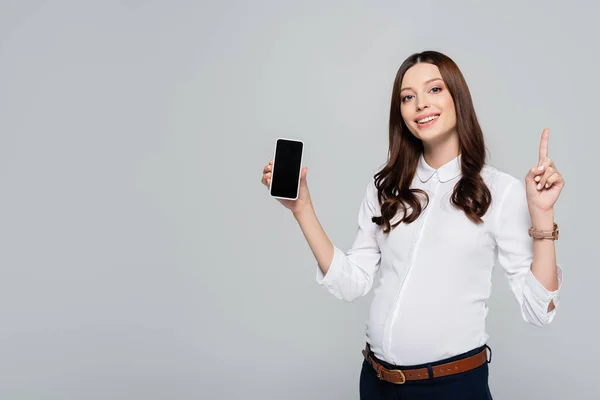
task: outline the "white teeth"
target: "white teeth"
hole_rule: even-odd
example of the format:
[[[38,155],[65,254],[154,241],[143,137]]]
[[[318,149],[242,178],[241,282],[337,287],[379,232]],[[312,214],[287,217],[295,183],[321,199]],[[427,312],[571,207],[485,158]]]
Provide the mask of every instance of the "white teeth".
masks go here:
[[[420,124],[428,122],[438,118],[440,116],[438,115],[434,116],[431,116],[421,120],[416,121]]]

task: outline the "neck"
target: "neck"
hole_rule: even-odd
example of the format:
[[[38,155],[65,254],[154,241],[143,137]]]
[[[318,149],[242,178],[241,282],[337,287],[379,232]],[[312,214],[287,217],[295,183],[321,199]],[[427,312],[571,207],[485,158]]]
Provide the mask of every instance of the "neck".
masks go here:
[[[435,169],[437,169],[455,158],[459,155],[459,150],[458,135],[455,133],[450,135],[444,140],[438,143],[430,143],[424,142],[424,158],[428,165]]]

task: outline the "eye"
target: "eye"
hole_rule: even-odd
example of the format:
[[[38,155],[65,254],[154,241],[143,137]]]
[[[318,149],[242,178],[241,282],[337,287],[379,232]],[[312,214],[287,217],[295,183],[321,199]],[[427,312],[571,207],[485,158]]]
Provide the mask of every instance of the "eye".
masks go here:
[[[403,97],[402,98],[401,100],[403,103],[411,99],[408,98],[412,97],[412,95],[408,95]]]
[[[433,91],[433,93],[438,93],[442,91],[442,88],[438,87],[434,87],[429,91]]]

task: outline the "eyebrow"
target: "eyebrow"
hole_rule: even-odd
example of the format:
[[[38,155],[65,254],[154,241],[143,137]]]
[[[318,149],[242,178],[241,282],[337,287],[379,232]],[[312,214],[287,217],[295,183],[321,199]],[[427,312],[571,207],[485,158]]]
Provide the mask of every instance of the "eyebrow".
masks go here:
[[[425,84],[427,84],[434,81],[439,80],[443,80],[440,78],[434,78],[432,79],[431,79],[425,82]],[[414,90],[410,87],[406,87],[404,88],[403,88],[399,91],[401,92],[405,90]]]

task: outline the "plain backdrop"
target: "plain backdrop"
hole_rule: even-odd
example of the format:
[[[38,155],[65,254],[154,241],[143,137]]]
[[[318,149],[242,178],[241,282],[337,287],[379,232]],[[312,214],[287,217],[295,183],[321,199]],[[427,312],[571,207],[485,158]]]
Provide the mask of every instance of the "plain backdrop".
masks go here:
[[[260,183],[263,166],[271,159],[277,136],[304,140],[309,185],[318,217],[331,240],[346,251],[355,237],[358,210],[366,182],[386,160],[389,108],[392,85],[398,66],[412,53],[433,48],[452,57],[467,78],[486,140],[490,164],[521,179],[536,162],[542,129],[550,128],[549,153],[567,182],[555,209],[562,236],[556,244],[558,261],[565,273],[562,300],[555,321],[540,329],[524,322],[500,268],[495,270],[488,325],[493,353],[490,382],[495,399],[599,399],[598,230],[597,200],[599,73],[597,2],[445,1],[134,1],[0,1],[0,399],[58,399],[357,399],[366,315],[371,294],[350,304],[336,299],[315,282],[316,263],[294,219]]]

